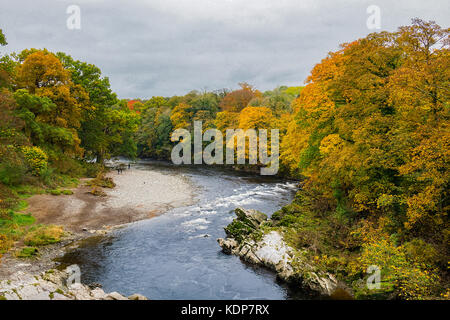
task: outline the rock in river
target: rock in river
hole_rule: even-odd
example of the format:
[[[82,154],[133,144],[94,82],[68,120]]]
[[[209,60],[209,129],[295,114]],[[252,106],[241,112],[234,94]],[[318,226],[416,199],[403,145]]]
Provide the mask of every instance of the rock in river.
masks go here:
[[[239,208],[235,210],[237,217],[231,224],[237,225],[239,229],[227,227],[227,239],[219,238],[218,242],[224,253],[237,255],[246,261],[257,265],[264,266],[276,272],[278,277],[285,281],[299,286],[304,290],[314,294],[329,296],[338,288],[338,282],[334,276],[326,272],[320,270],[311,263],[306,260],[305,255],[289,246],[278,231],[272,231],[265,233],[260,237],[254,237],[251,230],[257,231],[261,225],[267,218],[264,214],[255,210],[247,210]],[[234,236],[239,235],[237,240]],[[242,234],[237,232],[242,230]]]

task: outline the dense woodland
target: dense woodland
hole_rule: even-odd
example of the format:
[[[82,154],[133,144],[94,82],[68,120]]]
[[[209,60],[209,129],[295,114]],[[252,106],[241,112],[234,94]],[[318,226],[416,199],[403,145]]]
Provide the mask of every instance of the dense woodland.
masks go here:
[[[280,175],[301,180],[301,187],[293,203],[274,214],[273,228],[280,229],[291,245],[298,249],[307,248],[318,267],[333,273],[354,289],[357,297],[449,298],[449,178],[450,137],[449,118],[450,72],[449,29],[443,29],[434,23],[415,19],[411,25],[399,28],[397,32],[380,32],[341,46],[340,50],[332,52],[313,68],[303,87],[280,87],[263,93],[247,83],[241,83],[238,90],[192,91],[184,96],[154,97],[148,100],[119,100],[110,87],[109,81],[95,65],[75,60],[67,54],[34,49],[0,56],[0,252],[8,251],[13,242],[34,232],[41,238],[51,238],[53,230],[43,231],[33,225],[32,217],[24,217],[16,212],[24,205],[22,199],[35,192],[51,192],[84,176],[96,176],[102,169],[102,160],[121,155],[131,158],[142,157],[169,159],[174,142],[170,141],[171,133],[178,128],[192,129],[194,120],[203,120],[203,129],[214,128],[224,131],[228,128],[280,129]],[[370,293],[359,285],[371,264],[382,268],[382,289]],[[5,36],[0,31],[0,45],[7,45]]]

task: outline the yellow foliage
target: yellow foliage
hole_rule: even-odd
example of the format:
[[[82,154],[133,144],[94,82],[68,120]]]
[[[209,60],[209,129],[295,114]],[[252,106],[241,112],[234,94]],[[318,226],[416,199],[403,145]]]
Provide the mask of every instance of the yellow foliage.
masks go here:
[[[244,129],[271,129],[271,122],[273,117],[271,109],[264,107],[250,107],[252,106],[244,108],[240,113],[239,120],[239,128]]]
[[[33,174],[36,175],[40,175],[47,167],[47,163],[48,157],[46,153],[40,148],[35,146],[31,147],[25,146],[21,149],[28,164],[31,168]]]
[[[239,113],[235,112],[224,111],[222,112],[218,112],[214,121],[214,124],[218,130],[219,130],[223,133],[228,129],[234,129],[238,128],[239,124]]]
[[[192,115],[191,106],[188,105],[184,103],[181,103],[175,107],[172,112],[170,119],[175,130],[176,129],[182,129],[180,128],[188,129],[192,126],[191,119]]]
[[[362,253],[357,262],[352,264],[353,272],[357,273],[359,272],[364,273],[370,265],[374,265],[380,268],[381,272],[381,282],[391,284],[393,288],[397,289],[400,296],[407,299],[422,299],[432,294],[436,286],[439,279],[435,270],[429,268],[423,263],[415,262],[409,259],[404,246],[395,246],[391,241],[381,238],[382,239],[370,241],[364,244]]]

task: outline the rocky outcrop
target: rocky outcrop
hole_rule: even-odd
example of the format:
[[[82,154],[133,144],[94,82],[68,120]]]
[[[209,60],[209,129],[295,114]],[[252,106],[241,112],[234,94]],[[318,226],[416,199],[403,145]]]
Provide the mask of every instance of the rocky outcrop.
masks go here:
[[[287,245],[280,233],[276,231],[271,231],[261,235],[255,240],[254,234],[259,231],[258,229],[267,218],[254,210],[246,210],[239,208],[235,210],[237,217],[225,230],[227,231],[227,239],[219,238],[218,242],[224,253],[237,255],[247,262],[263,266],[275,271],[280,279],[292,284],[300,286],[304,290],[314,294],[328,296],[332,295],[339,286],[338,282],[333,275],[319,270],[305,259],[304,252],[300,252]],[[243,224],[247,227],[251,226],[255,232],[253,233],[248,233],[248,229],[243,229],[247,234],[236,239],[237,232],[234,228],[230,228],[231,225],[239,225]]]
[[[144,296],[136,294],[129,297],[128,298],[116,292],[106,293],[99,287],[92,289],[88,286],[80,283],[67,284],[68,273],[56,270],[50,270],[36,276],[20,271],[16,273],[8,280],[0,281],[0,300],[148,300]]]
[[[245,210],[241,208],[236,208],[235,212],[239,220],[253,227],[254,228],[258,228],[263,222],[267,220],[267,215],[259,211],[251,209],[247,210]]]

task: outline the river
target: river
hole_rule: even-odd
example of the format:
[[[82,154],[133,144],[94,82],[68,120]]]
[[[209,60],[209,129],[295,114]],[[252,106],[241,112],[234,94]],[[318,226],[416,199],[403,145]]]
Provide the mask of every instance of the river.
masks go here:
[[[126,295],[138,292],[152,299],[291,299],[302,298],[301,294],[278,282],[274,274],[266,269],[244,263],[238,257],[223,254],[215,239],[225,236],[223,228],[235,218],[234,209],[238,207],[257,209],[269,215],[291,201],[295,195],[296,183],[269,177],[265,177],[222,169],[202,166],[175,166],[164,162],[140,161],[134,168],[144,170],[157,170],[164,173],[188,176],[196,188],[196,204],[190,206],[173,209],[158,217],[133,223],[104,237],[95,237],[90,239],[77,249],[67,253],[60,261],[65,265],[76,263],[81,267],[83,283],[100,283],[107,292],[116,291]]]

